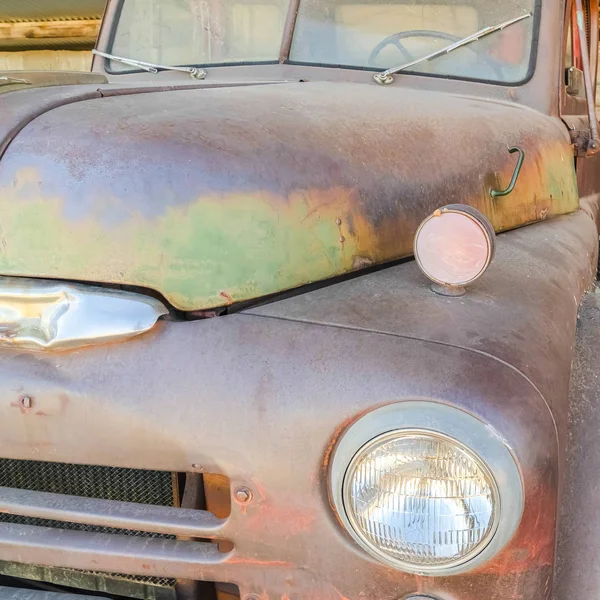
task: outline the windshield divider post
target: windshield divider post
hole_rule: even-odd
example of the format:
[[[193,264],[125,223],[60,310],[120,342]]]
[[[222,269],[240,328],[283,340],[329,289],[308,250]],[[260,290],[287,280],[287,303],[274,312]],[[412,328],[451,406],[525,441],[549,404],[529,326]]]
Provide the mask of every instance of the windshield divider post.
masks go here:
[[[284,64],[289,59],[296,22],[299,10],[300,0],[291,0],[289,6],[284,27],[283,35],[279,55],[279,63]]]

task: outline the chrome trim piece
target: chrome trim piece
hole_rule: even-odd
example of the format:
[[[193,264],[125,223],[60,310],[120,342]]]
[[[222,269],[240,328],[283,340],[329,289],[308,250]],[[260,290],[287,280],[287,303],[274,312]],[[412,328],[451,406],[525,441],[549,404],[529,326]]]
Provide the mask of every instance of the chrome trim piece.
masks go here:
[[[62,350],[127,339],[147,331],[152,328],[160,317],[168,313],[167,308],[159,301],[149,296],[118,290],[57,281],[10,277],[0,277],[0,346],[16,347],[32,350]]]
[[[110,527],[164,534],[212,539],[219,538],[220,529],[225,522],[207,511],[149,505],[119,501],[88,498],[4,487],[0,487],[0,513],[100,526]]]
[[[230,554],[221,553],[215,543],[171,540],[65,530],[0,522],[0,553],[2,560],[37,565],[50,565],[54,567],[89,570],[136,575],[148,575],[214,581],[228,581],[229,577],[224,568]]]

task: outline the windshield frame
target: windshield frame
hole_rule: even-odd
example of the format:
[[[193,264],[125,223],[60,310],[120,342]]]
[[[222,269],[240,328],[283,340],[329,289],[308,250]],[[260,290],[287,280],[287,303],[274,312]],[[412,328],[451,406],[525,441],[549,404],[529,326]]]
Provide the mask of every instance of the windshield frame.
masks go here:
[[[287,65],[299,67],[319,68],[371,73],[382,72],[381,68],[368,66],[354,65],[344,65],[321,62],[298,61],[290,59],[291,52],[301,0],[290,0],[287,13],[284,22],[279,55],[278,59],[262,61],[245,61],[210,63],[191,63],[172,65],[180,67],[195,67],[212,70],[223,67],[229,67]],[[461,81],[505,87],[518,87],[527,84],[534,76],[538,60],[540,30],[542,11],[542,0],[535,0],[532,12],[533,22],[532,26],[531,49],[528,67],[525,77],[519,81],[509,82],[490,79],[468,77],[448,74],[428,73],[410,69],[403,70],[399,76],[416,76],[431,79]],[[123,7],[126,0],[116,0],[116,6],[113,13],[105,51],[113,54],[113,48]],[[103,59],[103,69],[107,74],[117,76],[144,73],[142,69],[133,67],[129,69],[113,68],[111,59]],[[138,57],[126,57],[134,59]]]

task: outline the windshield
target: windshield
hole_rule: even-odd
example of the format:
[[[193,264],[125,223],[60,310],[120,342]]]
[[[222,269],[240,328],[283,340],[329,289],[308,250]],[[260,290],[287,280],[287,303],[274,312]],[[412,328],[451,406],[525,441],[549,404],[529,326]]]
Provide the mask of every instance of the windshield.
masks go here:
[[[278,62],[289,0],[250,1],[246,0],[123,0],[111,50],[112,54],[147,62],[168,65],[197,65]],[[111,61],[111,71],[131,71],[132,67]]]
[[[417,0],[398,2],[373,2],[337,0],[324,10],[323,0],[301,0],[290,57],[292,61],[385,69],[409,62],[432,53],[488,26],[493,26],[533,10],[534,0],[444,0],[440,2],[429,0]],[[533,19],[526,19],[501,31],[425,63],[421,63],[406,71],[513,83],[523,80],[527,76],[532,43]]]
[[[534,0],[335,0],[300,0],[288,62],[382,70],[404,64],[430,54],[486,27],[493,26],[534,11]],[[169,65],[245,64],[278,61],[290,0],[123,0],[111,50],[113,54],[148,62]],[[417,73],[509,83],[521,82],[528,76],[535,19],[528,18],[440,57],[414,65],[402,73]],[[111,61],[111,69],[116,72],[132,70],[132,67]]]

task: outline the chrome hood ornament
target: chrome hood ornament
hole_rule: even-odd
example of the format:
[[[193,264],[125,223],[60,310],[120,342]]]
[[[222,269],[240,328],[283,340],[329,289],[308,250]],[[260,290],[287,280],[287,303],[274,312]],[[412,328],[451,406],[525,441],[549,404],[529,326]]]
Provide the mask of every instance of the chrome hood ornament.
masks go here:
[[[57,281],[7,277],[0,277],[0,347],[13,347],[31,350],[65,350],[127,339],[145,332],[152,328],[160,317],[168,313],[167,309],[160,301],[144,295],[117,290]]]

